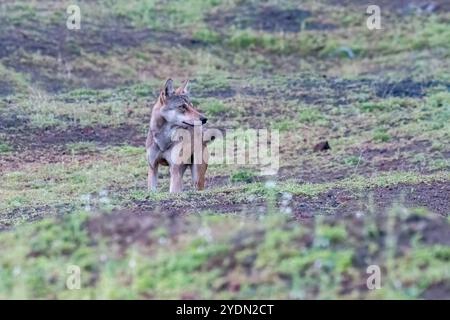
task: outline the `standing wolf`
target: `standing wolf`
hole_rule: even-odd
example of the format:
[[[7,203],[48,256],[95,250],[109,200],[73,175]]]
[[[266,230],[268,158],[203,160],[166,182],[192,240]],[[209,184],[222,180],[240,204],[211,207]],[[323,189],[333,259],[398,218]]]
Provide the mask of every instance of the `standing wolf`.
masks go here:
[[[180,192],[182,189],[182,178],[185,170],[190,166],[193,182],[197,190],[204,190],[205,179],[205,175],[207,168],[207,161],[203,155],[207,155],[207,148],[205,143],[201,140],[200,143],[200,155],[195,155],[196,161],[194,161],[194,151],[198,153],[198,148],[194,148],[195,140],[202,139],[202,125],[207,122],[207,118],[194,108],[189,96],[188,86],[189,82],[185,81],[182,86],[175,90],[173,88],[173,83],[172,79],[168,79],[155,104],[152,110],[149,130],[146,142],[146,146],[148,165],[148,189],[156,192],[158,169],[158,165],[168,165],[170,174],[170,192]],[[200,137],[193,133],[200,132]]]

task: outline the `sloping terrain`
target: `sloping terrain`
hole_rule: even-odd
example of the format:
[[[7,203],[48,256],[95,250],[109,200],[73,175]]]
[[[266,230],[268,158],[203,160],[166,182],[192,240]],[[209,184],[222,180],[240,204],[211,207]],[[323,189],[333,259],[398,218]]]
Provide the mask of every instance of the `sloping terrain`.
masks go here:
[[[449,256],[450,152],[450,15],[447,1],[375,1],[382,9],[382,30],[366,29],[365,1],[215,1],[113,0],[81,1],[81,30],[67,30],[65,3],[45,1],[3,1],[0,5],[0,244],[0,297],[65,298],[450,298]],[[192,80],[191,92],[196,105],[209,116],[208,127],[223,130],[276,128],[280,133],[280,167],[276,175],[261,175],[259,165],[214,164],[208,169],[206,191],[194,192],[187,173],[183,194],[169,195],[167,168],[160,173],[160,191],[148,194],[146,187],[145,139],[152,106],[165,79],[170,76],[178,83],[188,77]],[[66,265],[79,265],[83,271],[82,291],[65,289]],[[383,289],[372,291],[365,287],[367,265],[379,264],[383,272]],[[236,138],[245,139],[244,132],[234,131]],[[212,146],[221,146],[221,138]]]

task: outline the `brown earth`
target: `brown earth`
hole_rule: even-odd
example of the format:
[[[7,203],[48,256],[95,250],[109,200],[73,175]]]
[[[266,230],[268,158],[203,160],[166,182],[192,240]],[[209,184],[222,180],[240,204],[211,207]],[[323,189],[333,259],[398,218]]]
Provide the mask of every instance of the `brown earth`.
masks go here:
[[[108,146],[130,145],[137,146],[144,146],[145,136],[136,127],[124,124],[117,127],[110,127],[96,126],[82,127],[72,126],[65,129],[46,129],[30,130],[25,128],[21,128],[14,134],[5,135],[5,141],[13,148],[12,152],[0,155],[0,171],[19,170],[23,165],[35,163],[48,163],[69,162],[73,160],[73,154],[67,147],[68,143],[89,142],[93,142],[98,149]],[[78,161],[91,160],[95,158],[94,150],[83,151],[77,152],[76,157]]]
[[[393,1],[389,0],[373,0],[369,2],[365,0],[327,0],[328,3],[345,7],[363,7],[367,8],[368,5],[376,5],[380,6],[381,10],[385,10],[387,12],[394,12],[400,14],[428,14],[436,12],[446,12],[450,11],[450,3],[446,0],[397,0]]]
[[[233,10],[218,12],[206,18],[207,23],[216,29],[221,29],[232,26],[242,29],[249,29],[260,30],[270,32],[298,32],[302,30],[327,30],[337,28],[331,23],[325,23],[315,19],[310,11],[298,9],[281,9],[274,6],[248,5],[244,5],[239,8],[239,15]]]

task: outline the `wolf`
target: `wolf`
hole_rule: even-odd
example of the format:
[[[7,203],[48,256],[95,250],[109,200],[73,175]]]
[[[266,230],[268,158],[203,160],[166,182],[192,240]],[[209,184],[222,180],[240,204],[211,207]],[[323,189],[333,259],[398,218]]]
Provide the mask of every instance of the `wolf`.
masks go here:
[[[194,132],[200,132],[200,140],[202,135],[203,126],[207,121],[207,117],[195,108],[190,98],[189,91],[189,80],[184,81],[178,89],[174,90],[172,79],[168,79],[160,93],[158,98],[152,109],[149,129],[146,141],[146,150],[148,165],[148,191],[157,191],[158,166],[161,165],[169,166],[170,182],[170,193],[182,192],[182,178],[185,171],[188,167],[190,168],[194,186],[199,190],[203,190],[205,185],[205,176],[207,168],[207,156],[208,152],[206,144],[201,139],[200,149],[201,155],[197,158],[201,161],[194,161],[194,151],[198,150],[193,145],[192,140],[195,140]],[[182,139],[180,139],[180,131]]]

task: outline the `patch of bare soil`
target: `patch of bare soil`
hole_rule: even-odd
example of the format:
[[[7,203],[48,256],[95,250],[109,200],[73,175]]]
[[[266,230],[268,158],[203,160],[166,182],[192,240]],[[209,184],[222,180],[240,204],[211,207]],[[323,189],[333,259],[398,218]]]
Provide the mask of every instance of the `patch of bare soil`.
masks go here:
[[[139,129],[134,126],[128,125],[123,125],[116,127],[104,127],[100,126],[92,127],[82,127],[73,126],[66,129],[46,130],[44,129],[28,131],[25,127],[13,133],[9,132],[5,137],[6,142],[14,149],[11,153],[0,154],[0,167],[1,171],[12,170],[18,169],[28,163],[52,163],[69,162],[73,160],[71,150],[67,149],[67,144],[71,143],[86,142],[93,142],[99,148],[110,146],[116,146],[125,144],[136,146],[144,146],[145,136]],[[80,161],[91,159],[96,155],[88,150],[86,151],[77,151],[77,160]]]
[[[145,137],[137,127],[125,124],[116,127],[94,126],[81,127],[75,126],[71,126],[65,129],[42,129],[32,130],[25,128],[19,128],[17,132],[11,135],[8,141],[15,149],[20,151],[27,150],[45,149],[52,148],[63,148],[67,143],[86,142],[94,142],[101,146],[128,144],[136,146],[141,146],[145,141]]]
[[[281,210],[291,213],[299,219],[309,218],[318,214],[339,216],[352,215],[356,212],[375,213],[385,213],[397,204],[410,208],[423,207],[434,213],[445,216],[450,215],[450,201],[447,196],[450,192],[450,182],[437,182],[429,184],[423,183],[415,185],[400,184],[392,187],[368,189],[357,191],[352,191],[340,189],[334,189],[314,197],[304,196],[297,196],[285,198],[284,194],[278,196],[277,205]],[[212,197],[201,194],[192,194],[189,198],[181,201],[175,200],[154,201],[150,200],[141,200],[130,203],[130,210],[136,210],[140,212],[156,212],[179,215],[188,215],[206,211],[219,213],[260,214],[267,212],[267,202],[262,198],[255,196],[250,196],[239,201],[227,197],[226,193]]]
[[[137,210],[122,210],[113,212],[109,214],[104,214],[95,216],[87,222],[86,226],[88,233],[95,243],[107,239],[110,244],[121,249],[125,249],[131,245],[136,243],[147,247],[160,241],[159,237],[155,236],[156,230],[164,228],[169,232],[163,236],[172,239],[183,230],[187,227],[186,221],[170,214],[160,214],[153,212],[148,212]]]
[[[218,29],[229,26],[233,26],[242,29],[251,29],[260,30],[268,32],[298,32],[304,29],[309,30],[325,30],[334,29],[335,25],[315,20],[313,14],[309,11],[298,9],[284,9],[274,6],[263,6],[245,5],[233,10],[223,12],[219,12],[206,18],[207,23]]]
[[[165,200],[159,201],[145,200],[135,201],[131,204],[133,208],[141,212],[156,212],[165,214],[186,215],[198,213],[204,211],[231,213],[240,213],[249,211],[264,205],[261,201],[257,203],[257,200],[251,204],[244,201],[235,202],[235,200],[231,199],[225,194],[212,197],[200,193],[191,196],[189,199],[181,201],[171,200]]]
[[[441,283],[434,284],[432,285],[423,292],[421,298],[429,300],[448,300],[450,297],[450,284],[445,282],[439,282]]]
[[[6,96],[14,94],[15,91],[13,86],[8,82],[4,80],[0,79],[0,96]]]
[[[53,206],[48,205],[42,206],[22,206],[18,208],[13,209],[7,212],[0,212],[0,231],[8,230],[13,228],[18,224],[22,222],[27,222],[27,223],[40,220],[43,218],[54,216],[62,216],[70,213],[74,210],[74,206],[69,204],[60,204]]]
[[[0,115],[0,132],[5,133],[9,133],[29,123],[29,119],[24,115],[17,113],[13,110],[10,112],[1,112]]]
[[[83,21],[83,27],[79,30],[68,30],[65,24],[44,24],[36,20],[29,20],[19,25],[6,23],[0,31],[0,42],[2,45],[0,48],[0,58],[8,57],[15,54],[20,50],[27,52],[56,57],[63,59],[69,59],[82,54],[82,52],[106,54],[115,49],[138,47],[151,41],[166,44],[176,41],[182,45],[188,45],[190,41],[183,41],[179,35],[171,32],[157,32],[147,28],[143,29],[137,29],[123,21],[115,19],[113,24],[106,22],[95,23],[91,21]]]
[[[321,183],[337,181],[354,175],[367,176],[367,177],[384,172],[414,172],[424,174],[432,173],[443,169],[433,168],[432,163],[435,161],[441,161],[449,158],[445,150],[440,151],[432,150],[432,145],[431,141],[425,140],[414,140],[412,136],[409,138],[405,137],[399,142],[380,145],[368,142],[361,144],[358,148],[352,147],[348,149],[345,156],[336,156],[332,154],[333,149],[324,151],[317,155],[311,155],[311,158],[297,163],[297,165],[290,165],[280,167],[276,180],[282,181],[288,179],[294,179],[300,183]],[[329,166],[315,162],[313,157],[321,157],[325,164],[333,163],[333,166]],[[350,164],[343,164],[350,159],[356,163]],[[426,158],[415,158],[416,155],[426,155]],[[281,153],[281,157],[286,156]]]
[[[353,101],[352,94],[357,90],[364,93],[371,94],[371,87],[372,81],[368,79],[352,80],[343,80],[338,78],[316,77],[310,75],[306,75],[296,79],[288,80],[285,87],[285,92],[281,92],[278,86],[269,86],[264,89],[259,88],[256,90],[248,90],[247,95],[263,96],[268,94],[275,95],[283,94],[284,98],[291,100],[301,101],[308,104],[314,104],[319,105],[326,104],[331,100],[333,100],[333,105],[338,106],[348,104]]]
[[[430,184],[422,183],[415,185],[406,185],[402,184],[390,187],[361,190],[352,192],[347,190],[333,189],[326,193],[314,198],[297,196],[293,199],[292,211],[300,218],[307,218],[312,216],[317,213],[342,215],[353,214],[356,212],[363,212],[384,213],[394,205],[399,204],[410,208],[423,207],[435,213],[446,216],[450,215],[450,201],[448,197],[450,193],[450,183],[446,182],[439,182]]]
[[[225,99],[233,97],[236,95],[236,90],[235,90],[230,87],[225,87],[227,88],[213,88],[211,89],[207,88],[195,92],[195,96],[202,98],[209,97],[213,97],[217,99]]]
[[[383,98],[390,97],[411,97],[416,98],[423,97],[425,94],[424,89],[437,85],[434,81],[418,82],[414,81],[411,79],[405,79],[398,82],[384,82],[375,84],[375,90],[376,96]]]
[[[399,228],[398,239],[398,243],[402,246],[406,246],[411,245],[411,239],[413,239],[414,234],[420,233],[422,242],[427,245],[439,244],[447,246],[450,246],[449,226],[439,219],[431,219],[427,217],[416,215],[407,218],[403,223],[409,227],[407,228]]]
[[[384,10],[401,14],[428,14],[438,12],[450,12],[450,3],[446,0],[394,0],[396,1],[388,0],[373,0],[369,2],[365,0],[328,0],[327,2],[331,4],[354,8],[355,7],[366,7],[370,4],[371,5],[376,5],[380,6],[381,10]]]
[[[400,97],[404,97],[419,98],[425,96],[427,89],[442,85],[449,86],[450,84],[436,81],[415,81],[411,79],[406,79],[399,81],[383,81],[366,78],[355,80],[343,79],[332,77],[319,78],[305,75],[305,77],[288,81],[286,87],[285,97],[289,99],[301,101],[310,104],[329,104],[330,100],[334,106],[345,105],[357,101],[358,97],[355,93],[365,94],[371,97],[377,98]],[[270,88],[262,90],[251,90],[246,94],[253,95],[280,94],[279,88],[274,88],[274,92]]]
[[[69,80],[63,76],[69,73],[74,77],[93,79],[97,78],[97,82],[101,82],[103,78],[95,74],[89,74],[89,70],[63,70],[69,65],[65,64],[83,53],[94,53],[105,54],[115,49],[135,47],[150,40],[155,40],[154,35],[148,30],[136,30],[126,25],[103,25],[84,22],[82,30],[68,30],[65,24],[57,24],[47,25],[35,20],[29,20],[19,25],[5,22],[0,31],[0,57],[3,61],[4,65],[24,74],[29,75],[32,82],[37,83],[49,92],[58,92],[71,85]],[[32,61],[28,58],[28,54],[39,54],[42,61],[38,62]],[[91,81],[94,86],[96,83]],[[109,80],[114,83],[113,79]],[[101,87],[100,83],[97,87]]]
[[[403,142],[408,139],[406,136],[401,143],[392,143],[382,147],[369,143],[360,146],[358,150],[354,150],[353,156],[359,158],[360,162],[356,165],[354,169],[349,169],[349,171],[359,174],[366,175],[378,172],[395,171],[408,171],[424,173],[429,173],[437,170],[430,169],[430,165],[433,160],[440,160],[449,159],[446,155],[446,151],[440,151],[432,150],[432,142],[428,140],[414,140],[413,136],[409,138],[410,144]],[[427,154],[426,159],[414,159],[414,155]]]
[[[191,47],[198,45],[195,41],[183,37],[176,33],[167,31],[163,32],[151,30],[147,28],[138,29],[121,20],[114,20],[114,24],[107,22],[100,22],[84,21],[81,30],[68,30],[65,24],[44,24],[39,21],[31,19],[18,24],[10,22],[6,18],[0,30],[0,57],[4,65],[24,74],[29,75],[33,83],[37,83],[49,92],[59,92],[69,88],[74,88],[84,84],[96,89],[109,88],[121,83],[119,77],[108,76],[105,72],[99,77],[98,71],[81,66],[70,64],[74,59],[87,53],[106,55],[116,51],[120,52],[151,43],[158,43],[162,46],[170,46],[175,42],[181,46]],[[30,58],[30,54],[40,54],[40,61],[35,61]],[[100,64],[95,68],[101,68]]]

